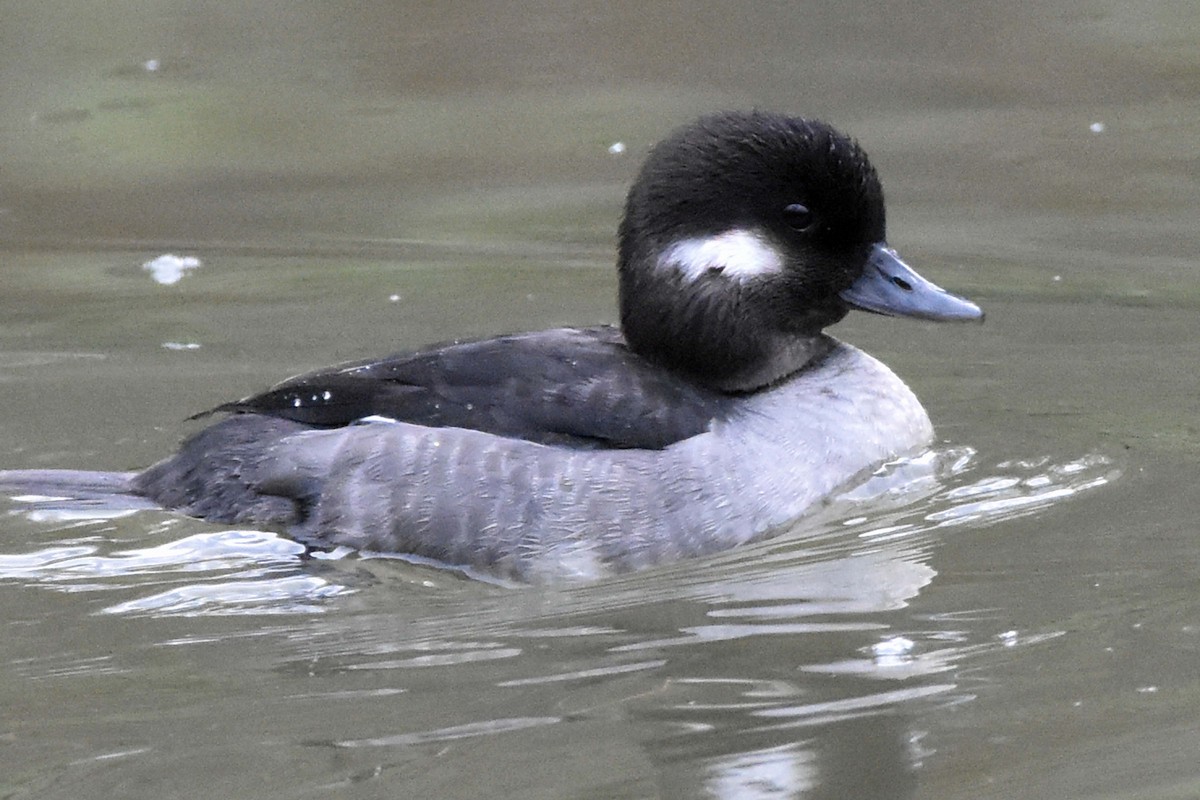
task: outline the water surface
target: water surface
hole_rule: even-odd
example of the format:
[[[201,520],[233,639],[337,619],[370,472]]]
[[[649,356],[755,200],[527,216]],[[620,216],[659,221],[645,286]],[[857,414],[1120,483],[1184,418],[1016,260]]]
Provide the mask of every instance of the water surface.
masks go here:
[[[318,558],[271,532],[226,529],[160,512],[46,508],[26,500],[0,499],[0,754],[3,797],[937,797],[1185,797],[1200,794],[1198,531],[1200,307],[1200,192],[1193,159],[1200,112],[1200,14],[1194,4],[1018,3],[992,9],[937,3],[829,4],[713,4],[365,4],[83,5],[7,9],[0,58],[0,467],[139,468],[167,453],[195,425],[186,416],[313,366],[459,337],[615,319],[612,244],[623,192],[645,150],[672,127],[705,110],[755,105],[826,117],[859,138],[878,165],[888,194],[890,240],[927,275],[987,307],[984,327],[949,327],[852,315],[834,332],[888,362],[921,395],[939,431],[934,454],[886,474],[773,539],[712,558],[578,586],[513,589],[394,559],[335,553]],[[176,283],[159,283],[142,265],[168,252],[200,259]]]

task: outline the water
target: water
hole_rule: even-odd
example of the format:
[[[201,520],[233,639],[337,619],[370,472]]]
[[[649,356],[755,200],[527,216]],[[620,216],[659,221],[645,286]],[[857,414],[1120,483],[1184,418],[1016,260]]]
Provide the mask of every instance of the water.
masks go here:
[[[580,586],[514,589],[395,559],[332,552],[317,558],[273,533],[223,528],[161,513],[0,499],[0,796],[475,797],[1184,797],[1200,795],[1197,562],[1200,332],[1200,190],[1194,168],[1200,13],[1186,2],[1133,7],[1055,2],[983,10],[940,3],[760,5],[523,4],[498,15],[493,6],[174,5],[7,9],[0,53],[0,467],[140,468],[165,454],[191,429],[184,417],[308,368],[454,337],[614,320],[612,242],[623,190],[646,148],[675,124],[713,108],[757,105],[825,116],[858,136],[879,167],[888,194],[891,242],[930,278],[985,305],[987,324],[958,328],[853,315],[835,333],[883,359],[913,386],[933,416],[940,440],[928,459],[899,465],[775,539],[706,559]],[[170,284],[141,267],[166,253],[200,260]]]

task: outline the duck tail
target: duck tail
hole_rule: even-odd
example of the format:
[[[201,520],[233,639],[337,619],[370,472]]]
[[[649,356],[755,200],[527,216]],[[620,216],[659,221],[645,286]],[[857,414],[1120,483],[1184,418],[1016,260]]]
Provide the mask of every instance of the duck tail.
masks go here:
[[[16,507],[31,513],[57,515],[65,515],[69,519],[81,514],[87,517],[161,508],[159,504],[139,494],[134,483],[136,473],[54,469],[27,469],[23,470],[0,470],[0,499],[11,498]]]
[[[15,470],[0,470],[0,491],[6,494],[32,495],[42,497],[57,497],[75,499],[92,499],[117,495],[136,495],[133,483],[135,472],[113,472],[59,469],[21,469]]]

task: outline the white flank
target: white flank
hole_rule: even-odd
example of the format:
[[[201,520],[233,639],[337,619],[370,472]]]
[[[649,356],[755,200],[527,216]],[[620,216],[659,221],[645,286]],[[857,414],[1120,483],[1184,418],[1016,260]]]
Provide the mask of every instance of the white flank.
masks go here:
[[[734,229],[712,237],[688,239],[677,242],[666,249],[659,258],[658,267],[678,270],[689,281],[694,281],[711,272],[718,272],[737,281],[744,281],[758,277],[780,273],[783,269],[783,260],[778,250],[763,237],[755,232],[741,229]]]

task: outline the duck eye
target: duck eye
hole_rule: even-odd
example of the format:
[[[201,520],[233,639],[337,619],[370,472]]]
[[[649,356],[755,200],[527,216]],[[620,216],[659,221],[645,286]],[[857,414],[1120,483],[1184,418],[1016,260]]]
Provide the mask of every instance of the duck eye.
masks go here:
[[[789,226],[798,231],[804,231],[811,227],[814,221],[814,216],[807,206],[797,203],[787,205],[784,209],[784,216]]]

